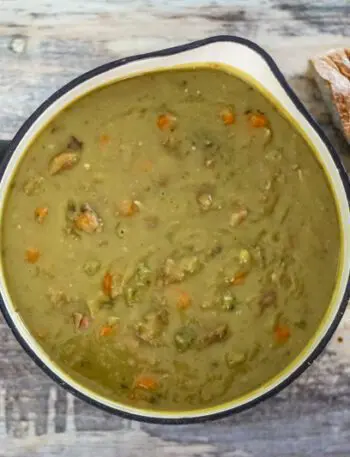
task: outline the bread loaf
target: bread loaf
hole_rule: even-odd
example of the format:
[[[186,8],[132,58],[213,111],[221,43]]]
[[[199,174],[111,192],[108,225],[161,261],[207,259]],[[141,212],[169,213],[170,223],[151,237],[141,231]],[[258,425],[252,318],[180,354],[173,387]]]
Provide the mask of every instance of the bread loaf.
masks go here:
[[[317,84],[324,100],[331,113],[334,124],[342,131],[348,143],[350,144],[350,48],[340,49],[331,50],[325,54],[316,57],[310,60],[311,73]]]

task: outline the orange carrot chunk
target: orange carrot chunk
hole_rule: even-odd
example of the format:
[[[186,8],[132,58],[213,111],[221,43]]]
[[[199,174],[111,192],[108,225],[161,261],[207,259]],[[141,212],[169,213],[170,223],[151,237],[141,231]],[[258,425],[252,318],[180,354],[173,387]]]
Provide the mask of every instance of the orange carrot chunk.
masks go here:
[[[222,120],[225,125],[232,125],[235,121],[235,116],[231,109],[229,108],[225,108],[220,112],[220,116]]]
[[[123,216],[127,216],[125,217],[131,216],[138,212],[139,210],[139,208],[135,201],[131,200],[124,200],[120,203],[119,208],[119,213]]]
[[[241,272],[239,273],[238,273],[232,277],[231,281],[230,281],[232,285],[242,285],[246,282],[245,281],[247,274],[246,272]]]
[[[113,283],[113,277],[111,273],[107,272],[106,272],[103,278],[102,285],[102,287],[103,293],[107,296],[111,297],[112,293]]]
[[[39,250],[35,248],[30,248],[26,250],[25,256],[25,260],[29,263],[33,264],[37,262],[39,260],[40,254]]]
[[[174,129],[176,122],[176,117],[170,113],[166,113],[158,116],[157,121],[157,125],[160,130]]]
[[[42,224],[43,223],[45,218],[48,214],[48,208],[46,207],[37,207],[34,212],[34,217],[36,221],[40,224]]]
[[[156,379],[153,377],[149,375],[141,375],[136,379],[135,383],[135,387],[137,388],[141,388],[147,390],[154,390],[158,387],[158,383]]]
[[[251,114],[249,117],[249,121],[252,127],[257,128],[259,128],[267,126],[268,122],[268,121],[265,115],[261,113],[254,113],[256,114]]]
[[[190,296],[186,291],[185,293],[184,291],[180,293],[177,303],[177,308],[182,310],[186,309],[191,306],[192,301]]]
[[[111,335],[113,331],[113,327],[108,325],[107,326],[103,326],[100,331],[100,336],[104,337],[105,336],[109,336]]]
[[[279,324],[275,327],[274,331],[274,335],[275,339],[279,344],[283,344],[284,343],[290,338],[291,334],[289,327],[286,325]]]
[[[99,142],[100,146],[106,146],[110,143],[111,139],[109,135],[107,134],[101,134],[99,138]]]

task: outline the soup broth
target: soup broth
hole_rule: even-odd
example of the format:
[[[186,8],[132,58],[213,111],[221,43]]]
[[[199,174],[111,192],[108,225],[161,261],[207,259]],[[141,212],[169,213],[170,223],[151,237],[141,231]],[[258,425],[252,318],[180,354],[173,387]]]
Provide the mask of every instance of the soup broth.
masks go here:
[[[212,67],[153,72],[121,81],[91,92],[59,113],[34,140],[16,171],[7,199],[2,220],[3,265],[11,298],[28,328],[53,361],[80,383],[109,398],[136,407],[167,410],[194,409],[229,401],[259,387],[285,368],[300,352],[315,333],[330,302],[336,279],[340,239],[335,203],[325,175],[308,144],[278,109],[257,90],[238,77]]]

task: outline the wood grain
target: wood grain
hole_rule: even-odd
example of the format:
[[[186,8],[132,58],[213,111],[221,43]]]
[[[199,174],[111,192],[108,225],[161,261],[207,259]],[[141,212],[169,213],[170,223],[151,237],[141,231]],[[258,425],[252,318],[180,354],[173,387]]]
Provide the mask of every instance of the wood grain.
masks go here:
[[[326,109],[316,89],[306,74],[307,58],[332,47],[348,45],[350,40],[350,5],[348,1],[287,1],[261,0],[245,1],[175,0],[171,1],[111,0],[26,0],[0,0],[0,138],[11,138],[24,120],[49,94],[73,77],[95,66],[119,57],[173,45],[215,34],[238,34],[254,40],[269,50],[304,103],[324,128],[350,168],[349,148],[332,125]],[[327,350],[307,372],[281,393],[251,410],[221,421],[199,425],[177,427],[140,424],[113,417],[76,400],[52,383],[24,353],[0,317],[0,457],[65,456],[120,456],[155,456],[294,457],[348,457],[350,453],[350,317],[348,312]]]

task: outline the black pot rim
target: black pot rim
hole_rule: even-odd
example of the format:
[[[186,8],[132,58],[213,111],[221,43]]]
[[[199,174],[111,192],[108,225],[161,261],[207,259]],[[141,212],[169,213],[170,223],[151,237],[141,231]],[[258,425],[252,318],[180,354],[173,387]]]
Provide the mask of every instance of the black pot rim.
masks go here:
[[[298,110],[315,130],[325,145],[337,168],[346,194],[348,203],[350,202],[350,180],[339,156],[320,126],[307,110],[289,85],[273,59],[265,50],[255,43],[242,37],[230,35],[218,35],[195,41],[182,45],[143,54],[136,55],[116,60],[97,67],[77,77],[58,90],[39,106],[34,112],[24,123],[10,143],[0,166],[0,177],[2,178],[11,156],[26,133],[32,125],[48,107],[69,91],[87,80],[107,71],[138,60],[143,60],[156,57],[169,56],[217,42],[233,42],[244,45],[258,53],[265,61]],[[132,413],[124,411],[116,407],[111,407],[93,399],[75,388],[55,373],[49,366],[44,363],[21,335],[2,298],[0,302],[0,309],[10,329],[22,347],[35,363],[54,381],[73,395],[89,404],[115,415],[143,422],[163,424],[187,424],[200,423],[210,420],[222,418],[247,409],[276,394],[286,387],[306,370],[324,349],[337,327],[344,313],[350,298],[350,275],[338,310],[326,332],[318,344],[301,365],[300,365],[280,383],[257,397],[243,404],[205,415],[199,415],[180,418],[171,417],[167,418],[146,416],[141,413]],[[193,414],[199,414],[194,409]]]

